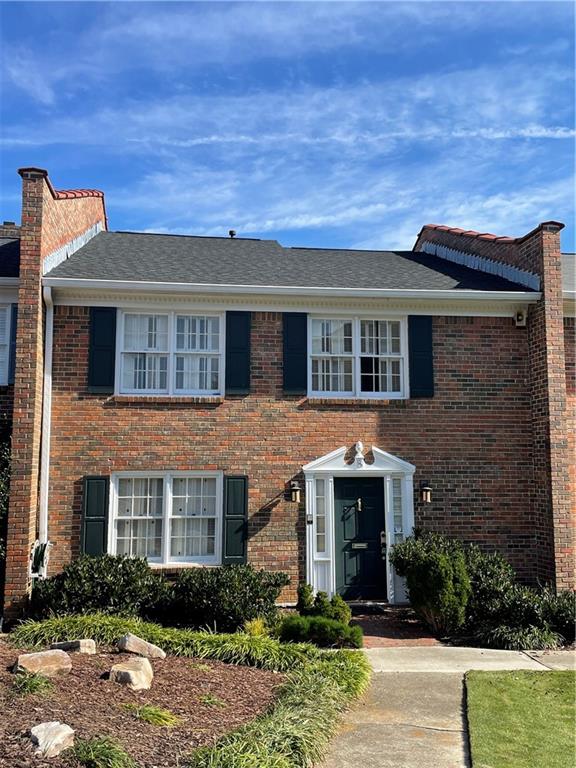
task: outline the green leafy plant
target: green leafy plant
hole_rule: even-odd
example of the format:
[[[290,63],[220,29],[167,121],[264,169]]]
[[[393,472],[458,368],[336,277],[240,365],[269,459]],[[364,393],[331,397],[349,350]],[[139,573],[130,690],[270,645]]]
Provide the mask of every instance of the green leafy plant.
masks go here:
[[[363,634],[360,626],[353,626],[322,616],[308,616],[288,615],[282,620],[279,630],[279,638],[285,642],[310,642],[321,647],[341,647],[361,648],[363,643]]]
[[[475,638],[484,646],[510,650],[522,650],[526,649],[539,650],[556,649],[562,642],[562,637],[548,628],[531,625],[525,626],[511,626],[507,624],[501,624],[495,627],[479,629]]]
[[[464,624],[466,616],[466,608],[471,592],[471,586],[468,574],[462,545],[458,542],[437,534],[427,533],[414,537],[410,537],[393,547],[389,559],[399,575],[405,577],[412,606],[434,633],[440,636],[457,631]]]
[[[151,704],[144,704],[140,705],[129,703],[123,705],[125,709],[131,713],[136,719],[149,724],[157,726],[172,727],[180,723],[180,718],[173,714],[170,710]]]
[[[575,639],[576,619],[576,592],[569,590],[560,591],[557,595],[550,589],[545,589],[542,595],[544,616],[551,629],[562,637],[564,642],[568,644],[573,643]]]
[[[269,635],[269,629],[264,619],[260,617],[249,620],[244,623],[244,632],[251,636],[264,636]]]
[[[326,592],[320,591],[314,596],[313,589],[309,584],[301,584],[298,589],[297,609],[301,616],[308,616],[312,615],[319,616],[349,624],[352,616],[352,612],[350,608],[341,596],[336,593],[330,600]]]
[[[211,627],[220,632],[232,632],[242,628],[246,621],[260,618],[272,625],[277,617],[276,601],[280,594],[281,589],[289,583],[288,575],[280,572],[270,572],[255,569],[248,565],[235,565],[209,569],[192,569],[181,572],[174,584],[171,599],[165,611],[160,617],[161,622],[172,626]]]
[[[40,694],[46,694],[50,692],[54,689],[54,684],[50,679],[42,675],[34,673],[30,673],[25,671],[20,671],[15,674],[13,682],[13,690],[17,695]]]
[[[201,663],[192,663],[190,666],[193,670],[201,672],[207,672],[211,669],[209,665]]]
[[[207,693],[200,696],[200,702],[206,706],[223,708],[227,706],[225,701],[211,693]]]
[[[154,614],[169,596],[169,583],[159,574],[152,571],[144,558],[104,555],[99,557],[83,556],[66,565],[61,573],[45,580],[36,580],[30,604],[30,616],[41,618],[50,615],[62,615],[98,612],[130,616],[145,616]]]
[[[105,737],[96,737],[89,739],[76,739],[75,746],[70,750],[73,756],[79,764],[85,768],[136,768],[136,763],[115,740]]]

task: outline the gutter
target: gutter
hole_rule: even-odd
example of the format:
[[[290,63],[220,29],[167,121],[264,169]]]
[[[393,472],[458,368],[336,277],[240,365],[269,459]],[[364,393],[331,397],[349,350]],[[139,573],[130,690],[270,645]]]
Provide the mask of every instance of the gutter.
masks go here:
[[[113,290],[131,292],[172,293],[206,293],[219,294],[223,293],[280,295],[289,296],[312,296],[366,298],[431,299],[436,300],[447,299],[536,303],[541,297],[541,293],[536,291],[502,291],[403,289],[365,289],[299,286],[253,285],[157,282],[45,277],[43,281],[43,286],[65,289]]]
[[[45,342],[43,388],[42,421],[42,433],[40,462],[39,505],[38,539],[40,545],[49,545],[48,534],[48,506],[51,424],[52,376],[53,341],[53,328],[54,308],[51,287],[43,287],[43,297],[46,308]],[[40,575],[46,577],[47,558],[44,559]]]

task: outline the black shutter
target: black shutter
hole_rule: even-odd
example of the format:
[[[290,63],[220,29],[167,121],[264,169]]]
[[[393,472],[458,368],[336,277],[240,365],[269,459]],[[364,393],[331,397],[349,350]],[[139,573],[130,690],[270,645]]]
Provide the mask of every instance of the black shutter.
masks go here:
[[[226,315],[226,359],[225,388],[226,394],[247,394],[250,390],[250,347],[251,313],[242,311],[228,311]]]
[[[247,526],[248,504],[248,478],[244,476],[224,476],[224,506],[223,529],[223,544],[222,561],[223,565],[240,564],[245,563],[247,559]]]
[[[432,329],[432,316],[408,316],[408,325],[409,362],[410,398],[428,398],[434,396],[433,346]]]
[[[117,312],[116,308],[100,307],[90,307],[90,316],[89,358],[88,373],[88,391],[96,393],[113,393],[115,381],[116,331],[116,322]]]
[[[306,394],[307,390],[307,315],[303,313],[283,313],[283,389],[286,394]]]
[[[15,379],[16,353],[16,340],[17,326],[18,304],[12,304],[11,307],[10,333],[9,346],[8,384],[13,384]]]
[[[108,514],[109,502],[109,477],[85,477],[84,481],[82,514],[83,512],[81,539],[81,553],[96,556],[106,553],[107,547]]]

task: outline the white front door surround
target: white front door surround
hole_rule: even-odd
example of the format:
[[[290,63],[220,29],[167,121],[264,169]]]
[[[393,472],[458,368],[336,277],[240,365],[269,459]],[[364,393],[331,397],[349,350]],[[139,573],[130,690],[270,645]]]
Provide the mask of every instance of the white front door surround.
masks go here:
[[[369,463],[364,459],[364,447],[359,441],[355,447],[355,457],[350,463],[345,460],[349,448],[341,447],[303,466],[306,484],[306,551],[307,557],[306,574],[307,582],[311,584],[315,591],[326,591],[331,597],[336,591],[336,558],[334,530],[334,478],[355,476],[382,477],[384,485],[384,527],[386,538],[386,570],[388,602],[395,604],[407,601],[403,579],[397,576],[389,561],[390,548],[412,532],[414,525],[413,490],[413,478],[415,466],[372,445],[373,462]]]

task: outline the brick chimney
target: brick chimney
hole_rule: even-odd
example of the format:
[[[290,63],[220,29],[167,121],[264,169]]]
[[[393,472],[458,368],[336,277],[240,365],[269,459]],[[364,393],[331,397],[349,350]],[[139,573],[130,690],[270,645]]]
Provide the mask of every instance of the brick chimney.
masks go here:
[[[14,222],[4,221],[0,226],[0,237],[5,238],[20,239],[20,226]]]
[[[527,326],[530,356],[533,462],[532,516],[535,522],[534,543],[538,557],[538,575],[540,580],[554,583],[558,589],[574,589],[574,559],[576,552],[576,523],[570,495],[569,470],[574,457],[570,455],[568,442],[569,416],[567,402],[564,342],[560,231],[565,225],[554,221],[546,221],[522,237],[512,238],[436,225],[425,225],[418,236],[414,249],[466,264],[480,270],[498,274],[542,293],[540,301],[530,307]],[[522,479],[518,478],[518,492],[522,493]]]
[[[96,190],[55,191],[46,170],[35,168],[22,168],[18,172],[22,178],[22,214],[20,232],[20,263],[12,444],[12,468],[8,526],[4,614],[8,619],[20,613],[29,591],[28,561],[32,545],[36,539],[40,458],[44,347],[44,317],[41,280],[47,261],[56,259],[73,242],[107,227],[103,193]]]

